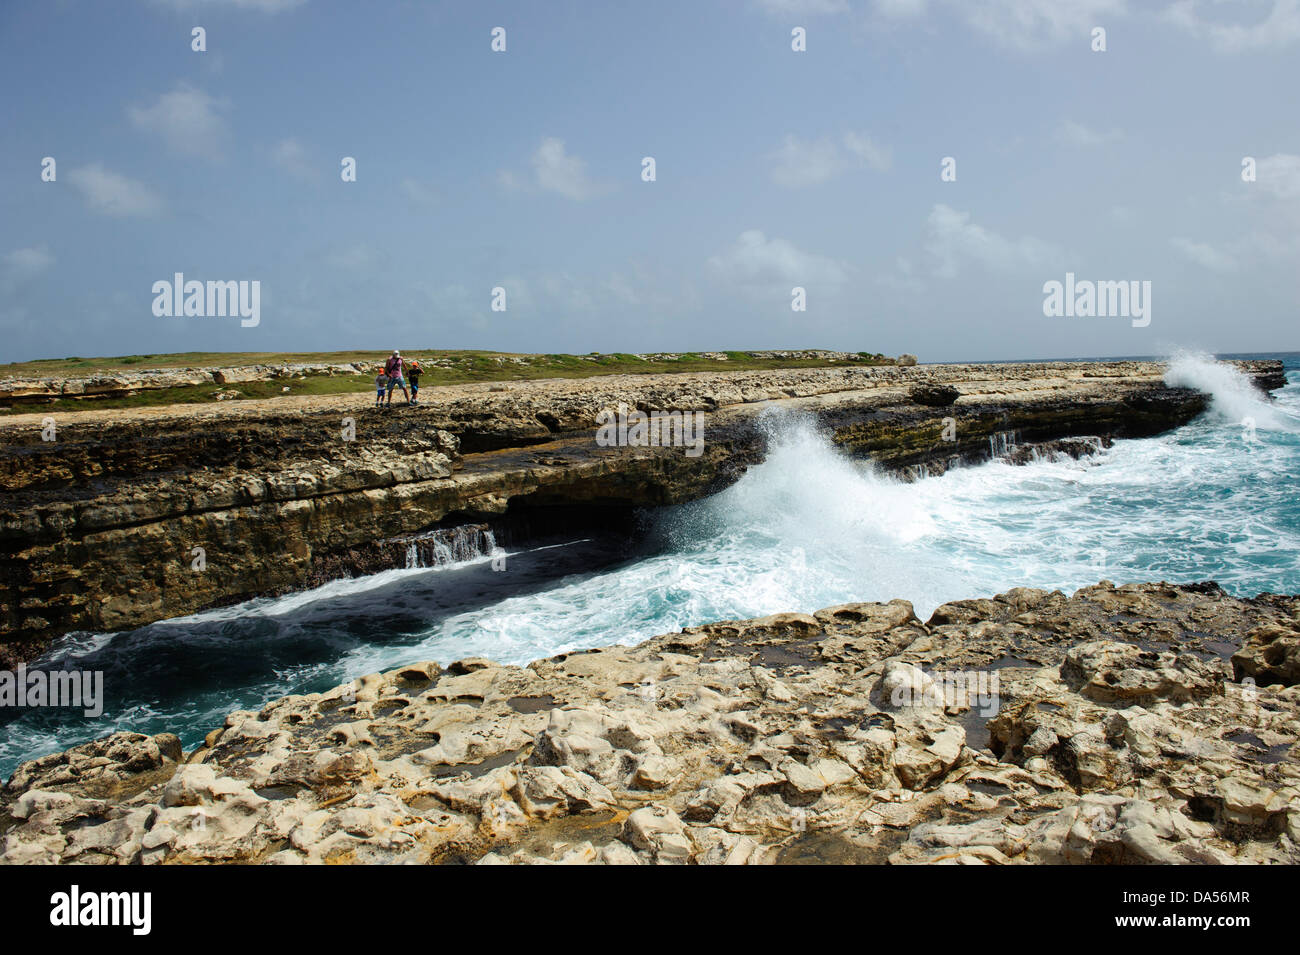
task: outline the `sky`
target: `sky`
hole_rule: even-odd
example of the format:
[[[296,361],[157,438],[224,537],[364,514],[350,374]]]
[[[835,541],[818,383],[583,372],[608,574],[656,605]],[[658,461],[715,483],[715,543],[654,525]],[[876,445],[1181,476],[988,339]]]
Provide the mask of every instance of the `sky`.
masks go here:
[[[803,348],[914,354],[926,361],[1298,350],[1300,339],[1300,0],[727,0],[448,2],[305,0],[2,0],[0,21],[0,361],[174,352],[479,349],[557,353]],[[258,324],[223,315],[155,315],[155,282],[185,280],[259,282]],[[1150,283],[1148,323],[1125,316],[1045,315],[1046,287],[1072,273],[1078,281]]]

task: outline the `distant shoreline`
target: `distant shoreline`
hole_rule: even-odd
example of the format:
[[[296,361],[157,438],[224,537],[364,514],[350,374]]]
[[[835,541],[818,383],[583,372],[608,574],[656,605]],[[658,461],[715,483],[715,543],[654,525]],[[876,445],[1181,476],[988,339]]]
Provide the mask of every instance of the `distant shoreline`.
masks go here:
[[[1073,362],[1161,362],[1169,360],[1169,355],[1149,355],[1136,355],[1069,357],[938,361],[921,361],[917,363],[925,366],[958,364],[983,365],[1009,364],[1014,365]],[[1300,350],[1282,350],[1276,351],[1217,353],[1210,353],[1215,360],[1255,360],[1295,356],[1300,358]]]

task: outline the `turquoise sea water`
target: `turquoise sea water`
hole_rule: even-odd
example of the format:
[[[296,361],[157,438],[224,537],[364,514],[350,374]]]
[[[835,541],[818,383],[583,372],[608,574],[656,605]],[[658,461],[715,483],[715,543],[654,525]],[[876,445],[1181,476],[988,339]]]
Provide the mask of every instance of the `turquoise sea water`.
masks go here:
[[[323,690],[363,674],[418,660],[450,661],[472,655],[519,664],[572,649],[637,640],[699,623],[866,600],[910,599],[923,618],[944,601],[996,593],[1018,585],[1074,590],[1098,580],[1190,582],[1214,578],[1235,595],[1300,591],[1300,355],[1284,355],[1290,384],[1267,402],[1231,369],[1200,357],[1174,360],[1168,380],[1212,393],[1211,411],[1164,437],[1120,442],[1093,459],[1037,462],[1017,467],[995,461],[906,485],[842,455],[806,420],[776,415],[764,421],[770,436],[768,457],[735,485],[711,498],[649,514],[648,544],[635,554],[623,554],[609,541],[585,539],[505,554],[505,570],[494,570],[489,556],[450,567],[395,571],[170,621],[115,635],[74,634],[59,643],[41,666],[104,671],[106,707],[99,720],[62,710],[9,711],[0,725],[0,774],[6,775],[21,761],[122,729],[175,732],[192,748],[233,709],[255,708],[284,694]]]

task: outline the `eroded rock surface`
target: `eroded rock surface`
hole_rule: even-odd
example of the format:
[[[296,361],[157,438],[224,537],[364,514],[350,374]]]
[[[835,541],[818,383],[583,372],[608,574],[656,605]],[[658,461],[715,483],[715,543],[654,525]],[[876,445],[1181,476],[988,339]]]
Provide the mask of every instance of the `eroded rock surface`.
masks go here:
[[[720,490],[763,457],[766,435],[761,416],[776,409],[812,417],[840,447],[902,475],[940,472],[955,462],[1002,456],[1024,461],[1042,441],[1076,457],[1117,437],[1147,436],[1181,425],[1205,409],[1205,395],[1164,385],[1160,363],[1117,362],[994,365],[888,366],[624,376],[425,388],[420,407],[376,411],[372,393],[111,411],[103,409],[53,413],[53,432],[42,412],[0,420],[0,667],[39,657],[55,638],[72,631],[116,631],[251,598],[305,589],[336,578],[402,566],[409,536],[574,507],[607,523],[611,514],[690,500]],[[595,440],[598,415],[623,405],[630,409],[699,414],[704,436],[698,455],[686,447],[602,447]],[[1281,362],[1241,362],[1262,388],[1278,386]],[[911,395],[959,392],[946,407],[919,406]]]
[[[1072,596],[1027,589],[945,605],[923,624],[908,603],[860,604],[697,627],[642,643],[567,654],[519,668],[469,658],[447,666],[420,662],[319,694],[285,697],[256,712],[236,712],[180,763],[173,738],[122,734],[21,766],[2,793],[3,861],[159,863],[678,863],[871,862],[947,864],[1300,862],[1300,686],[1284,671],[1273,682],[1236,680],[1226,656],[1239,646],[1273,645],[1300,622],[1300,597],[1230,598],[1214,585],[1112,585],[1104,582]]]

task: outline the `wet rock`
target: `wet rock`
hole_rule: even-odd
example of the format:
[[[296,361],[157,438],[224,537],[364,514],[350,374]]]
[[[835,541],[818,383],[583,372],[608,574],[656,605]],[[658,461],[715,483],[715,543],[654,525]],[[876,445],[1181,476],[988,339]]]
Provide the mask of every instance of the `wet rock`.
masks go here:
[[[479,384],[431,389],[420,407],[374,411],[370,393],[64,413],[57,443],[40,440],[40,414],[11,416],[0,423],[0,541],[6,549],[13,592],[0,611],[0,667],[39,656],[56,637],[75,630],[116,631],[257,596],[274,596],[338,579],[407,565],[408,555],[427,557],[427,535],[516,518],[532,509],[571,506],[628,516],[634,508],[690,501],[732,483],[763,455],[764,438],[755,421],[767,407],[788,404],[818,416],[839,446],[903,475],[987,458],[1013,432],[1023,444],[1153,434],[1188,421],[1205,408],[1204,395],[1163,385],[1161,364],[1140,362],[916,366],[897,364],[515,382],[503,392]],[[597,416],[621,403],[640,409],[703,414],[705,438],[699,457],[688,457],[680,447],[600,447],[594,442]],[[99,381],[29,383],[39,400],[141,389],[146,381],[106,376]],[[942,406],[919,405],[908,395],[914,386],[937,398],[959,388],[962,401]],[[209,383],[241,381],[239,370],[174,370]],[[1277,379],[1281,363],[1242,363],[1260,381]],[[199,574],[190,568],[195,546],[221,558]],[[330,368],[267,368],[256,376],[330,373]],[[948,417],[956,421],[955,435],[944,436]]]
[[[1293,619],[1291,598],[1234,599],[1211,585],[1102,585],[1072,595],[1025,589],[944,606],[922,627],[905,603],[855,605],[694,627],[631,647],[613,646],[507,668],[478,658],[447,667],[414,662],[323,693],[292,696],[231,716],[178,768],[175,737],[122,734],[21,766],[4,792],[0,862],[11,863],[177,864],[200,863],[766,864],[778,861],[921,864],[1195,864],[1300,862],[1300,689],[1234,683],[1218,657],[1195,650],[1195,632],[1233,643]],[[902,705],[885,686],[924,690],[979,672],[1000,676],[991,707]],[[1178,651],[1149,651],[1145,640],[1154,627],[1185,635]],[[519,707],[520,699],[550,699],[551,708]]]
[[[128,795],[168,780],[183,756],[179,739],[174,734],[164,733],[151,737],[136,733],[119,732],[95,741],[24,763],[17,768],[4,788],[4,797],[12,798],[34,789],[101,798]]]

